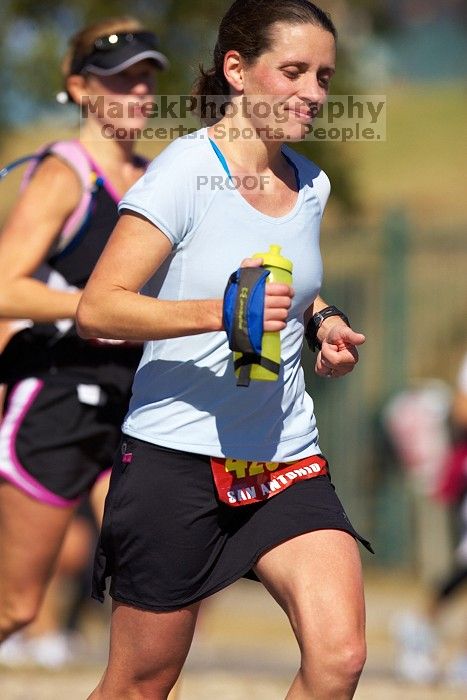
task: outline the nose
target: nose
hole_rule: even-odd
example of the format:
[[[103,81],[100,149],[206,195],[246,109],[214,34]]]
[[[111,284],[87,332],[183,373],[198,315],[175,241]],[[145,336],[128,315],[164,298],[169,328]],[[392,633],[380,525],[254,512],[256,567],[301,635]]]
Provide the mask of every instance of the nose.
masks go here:
[[[300,97],[305,100],[310,104],[321,106],[326,101],[328,92],[327,87],[321,84],[316,74],[310,73],[302,83],[300,93]]]
[[[131,94],[138,96],[144,96],[149,95],[154,93],[155,87],[155,81],[151,78],[142,78],[137,81],[132,85],[131,90]]]

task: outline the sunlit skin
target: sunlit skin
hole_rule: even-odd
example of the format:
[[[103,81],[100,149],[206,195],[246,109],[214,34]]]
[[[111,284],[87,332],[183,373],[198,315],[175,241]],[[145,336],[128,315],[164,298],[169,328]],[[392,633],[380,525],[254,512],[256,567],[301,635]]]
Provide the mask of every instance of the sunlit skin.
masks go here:
[[[114,75],[108,76],[98,76],[90,73],[85,76],[73,76],[79,80],[77,86],[80,96],[84,101],[89,96],[104,96],[105,110],[105,116],[92,115],[99,124],[90,126],[91,130],[96,126],[100,129],[102,125],[111,123],[115,128],[143,128],[147,120],[143,113],[138,109],[137,103],[143,103],[152,98],[156,91],[156,82],[157,69],[153,61],[143,60]],[[122,108],[123,116],[114,116],[108,108],[117,103],[118,108]]]
[[[54,321],[58,318],[73,318],[81,292],[72,293],[50,288],[30,275],[43,261],[64,221],[76,207],[81,197],[81,187],[74,172],[58,158],[48,158],[41,163],[34,177],[13,209],[3,227],[0,239],[0,276],[3,283],[0,287],[0,312],[4,318],[30,318],[38,322]],[[133,154],[136,141],[102,138],[101,121],[94,116],[81,123],[80,139],[87,151],[98,164],[118,195],[122,196],[143,173],[145,169],[140,162],[135,162]],[[77,105],[85,95],[103,95],[112,100],[137,102],[153,95],[156,89],[157,67],[153,61],[144,60],[113,76],[101,77],[90,75],[72,75],[67,78],[66,88]],[[140,113],[132,119],[120,120],[123,126],[144,126],[145,120]],[[41,217],[37,213],[38,201],[41,203]]]
[[[136,143],[134,138],[127,138],[133,129],[135,134],[145,126],[147,120],[137,105],[152,100],[157,88],[157,78],[158,68],[154,62],[146,59],[112,76],[98,76],[90,73],[83,75],[71,75],[67,80],[67,88],[75,103],[79,105],[83,101],[103,96],[104,100],[104,108],[101,114],[89,112],[89,116],[81,122],[80,139],[93,158],[97,160],[120,196],[143,174],[143,169],[134,163],[133,152]],[[125,136],[116,138],[107,136],[119,128]],[[117,106],[121,114],[116,114],[108,109],[112,104]]]
[[[311,123],[314,116],[327,99],[331,79],[335,72],[336,47],[333,35],[320,27],[309,24],[276,23],[271,30],[273,38],[271,49],[263,53],[252,65],[247,65],[235,50],[227,52],[225,59],[226,78],[231,85],[233,101],[237,101],[244,94],[251,104],[260,101],[271,106],[271,116],[259,119],[250,109],[250,115],[246,118],[239,114],[230,119],[231,125],[246,126],[246,121],[255,128],[263,128],[268,125],[272,128],[280,126],[285,134],[281,140],[301,140],[306,134],[305,127]]]
[[[210,137],[216,141],[227,160],[231,173],[238,178],[240,192],[253,206],[265,213],[281,216],[289,212],[295,204],[297,196],[294,170],[282,155],[281,148],[284,143],[303,140],[316,113],[326,100],[335,70],[336,47],[333,35],[320,27],[310,24],[293,24],[279,21],[270,28],[270,49],[264,52],[252,63],[248,63],[236,50],[226,52],[224,63],[224,74],[230,88],[232,106],[220,122],[209,129]],[[259,186],[246,192],[242,185],[244,177],[252,174],[257,175]]]

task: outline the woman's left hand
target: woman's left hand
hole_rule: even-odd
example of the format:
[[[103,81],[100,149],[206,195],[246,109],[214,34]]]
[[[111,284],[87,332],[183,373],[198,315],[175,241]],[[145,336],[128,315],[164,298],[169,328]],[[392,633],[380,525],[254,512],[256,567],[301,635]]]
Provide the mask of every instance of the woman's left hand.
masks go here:
[[[325,334],[322,340],[322,346],[317,356],[315,366],[315,372],[320,376],[332,378],[343,376],[352,371],[359,359],[357,347],[365,342],[365,336],[354,331],[341,320],[331,317],[322,324]]]

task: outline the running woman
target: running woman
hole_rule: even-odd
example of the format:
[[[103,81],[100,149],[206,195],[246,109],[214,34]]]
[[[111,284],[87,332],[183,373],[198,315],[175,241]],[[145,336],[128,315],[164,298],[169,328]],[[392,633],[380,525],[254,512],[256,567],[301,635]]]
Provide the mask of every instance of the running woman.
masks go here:
[[[317,347],[316,372],[322,376],[343,376],[354,368],[364,336],[351,329],[343,313],[318,297],[322,276],[318,229],[329,192],[329,180],[320,168],[284,144],[302,139],[321,104],[325,101],[335,69],[336,30],[328,15],[308,0],[236,0],[221,21],[212,69],[201,74],[195,93],[220,98],[203,100],[207,110],[227,96],[219,121],[169,145],[120,203],[121,217],[83,293],[76,318],[82,337],[122,338],[145,343],[142,361],[135,377],[131,402],[123,427],[120,455],[114,464],[94,572],[94,596],[102,600],[108,576],[113,603],[110,656],[104,675],[91,699],[166,698],[181,670],[190,646],[201,601],[243,576],[259,579],[287,613],[301,650],[301,665],[286,698],[293,699],[347,700],[353,696],[365,659],[364,600],[358,540],[369,546],[353,528],[335,492],[320,448],[312,400],[305,390],[300,358],[306,323],[310,340]],[[251,255],[278,243],[293,265],[293,286],[268,281],[264,288],[264,332],[281,332],[281,364],[277,381],[251,381],[248,387],[237,386],[224,318],[229,314],[222,297],[231,272],[260,265]],[[232,487],[226,491],[223,482],[227,476]],[[252,176],[262,185],[251,188]]]
[[[0,641],[35,619],[69,523],[80,499],[90,493],[99,521],[108,484],[108,474],[119,439],[121,422],[128,403],[132,379],[142,352],[136,344],[107,344],[79,339],[74,323],[77,306],[84,286],[118,218],[117,203],[122,194],[145,172],[146,161],[134,154],[134,141],[123,139],[127,128],[144,126],[144,116],[135,109],[132,114],[113,122],[111,115],[90,110],[77,140],[52,145],[41,159],[5,225],[0,238],[0,317],[14,319],[30,319],[33,326],[16,334],[2,359],[13,356],[0,433]],[[167,59],[158,49],[157,38],[132,17],[117,17],[86,27],[73,37],[62,67],[67,97],[77,104],[97,98],[119,100],[123,107],[131,100],[134,104],[154,94],[157,72],[167,67]],[[102,132],[103,123],[122,127],[120,141]],[[85,203],[79,230],[70,235],[78,213]],[[65,229],[69,238],[63,245]]]

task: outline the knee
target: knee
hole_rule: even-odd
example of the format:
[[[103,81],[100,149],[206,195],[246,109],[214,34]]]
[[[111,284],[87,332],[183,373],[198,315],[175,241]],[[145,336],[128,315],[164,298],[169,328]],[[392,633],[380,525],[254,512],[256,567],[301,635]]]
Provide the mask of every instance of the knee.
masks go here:
[[[347,681],[351,684],[353,681],[357,682],[363,670],[366,660],[366,646],[364,638],[363,640],[355,640],[342,644],[340,648],[335,649],[334,671],[336,676],[341,678],[344,682]]]
[[[364,638],[353,638],[337,640],[332,643],[317,647],[316,642],[311,653],[302,655],[302,672],[312,688],[316,683],[316,679],[326,687],[335,690],[336,696],[340,692],[356,687],[366,660],[366,644]]]
[[[38,613],[40,605],[40,600],[35,600],[13,601],[3,600],[0,610],[0,641],[4,641],[9,636],[34,621]]]
[[[135,700],[174,700],[177,696],[177,678],[169,676],[166,674],[154,675],[149,678],[142,679],[136,678],[132,675],[128,678],[119,674],[111,673],[108,668],[99,685],[87,700],[97,700],[111,698],[114,700],[126,700],[130,697]]]

